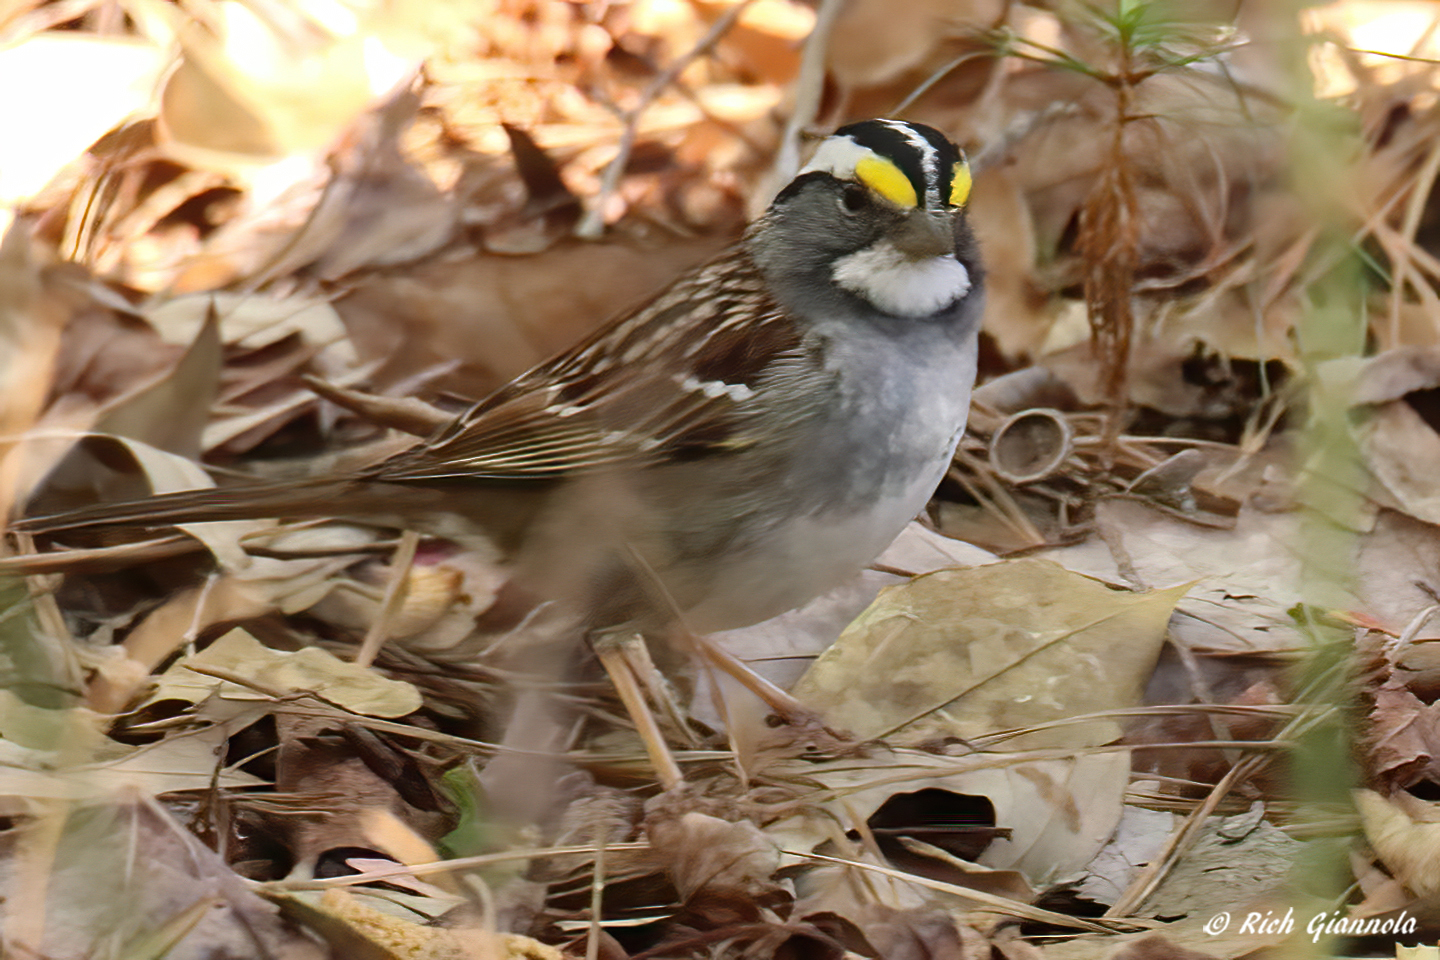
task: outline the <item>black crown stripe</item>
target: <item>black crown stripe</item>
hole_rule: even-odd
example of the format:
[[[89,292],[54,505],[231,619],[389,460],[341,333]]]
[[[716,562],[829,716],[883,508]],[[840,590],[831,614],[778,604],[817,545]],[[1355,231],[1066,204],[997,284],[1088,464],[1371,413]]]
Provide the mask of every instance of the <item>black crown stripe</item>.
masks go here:
[[[941,132],[927,125],[908,121],[888,121],[866,120],[845,126],[836,131],[836,136],[848,136],[859,144],[893,161],[915,188],[917,197],[924,203],[928,187],[923,154],[901,129],[897,129],[896,124],[902,125],[920,136],[936,150],[938,194],[943,202],[949,197],[955,164],[962,159],[958,148]]]

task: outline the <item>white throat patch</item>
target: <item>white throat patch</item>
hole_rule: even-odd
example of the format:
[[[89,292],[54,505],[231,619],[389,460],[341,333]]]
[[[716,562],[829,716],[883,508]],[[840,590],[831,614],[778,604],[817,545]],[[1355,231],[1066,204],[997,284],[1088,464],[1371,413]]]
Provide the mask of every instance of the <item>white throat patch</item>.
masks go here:
[[[862,297],[881,310],[900,316],[919,317],[931,314],[955,302],[969,291],[971,282],[967,269],[951,254],[918,261],[903,254],[888,242],[882,241],[873,246],[841,258],[835,264],[832,275],[837,285]]]

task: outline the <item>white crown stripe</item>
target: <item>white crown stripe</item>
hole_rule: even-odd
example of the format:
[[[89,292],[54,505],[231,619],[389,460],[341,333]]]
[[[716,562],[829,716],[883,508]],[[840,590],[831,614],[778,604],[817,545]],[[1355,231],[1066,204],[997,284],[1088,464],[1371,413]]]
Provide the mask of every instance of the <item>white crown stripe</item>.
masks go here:
[[[810,161],[801,169],[800,174],[815,172],[826,172],[842,179],[853,179],[856,165],[861,160],[868,156],[873,155],[873,151],[861,145],[850,137],[832,137],[823,141]]]

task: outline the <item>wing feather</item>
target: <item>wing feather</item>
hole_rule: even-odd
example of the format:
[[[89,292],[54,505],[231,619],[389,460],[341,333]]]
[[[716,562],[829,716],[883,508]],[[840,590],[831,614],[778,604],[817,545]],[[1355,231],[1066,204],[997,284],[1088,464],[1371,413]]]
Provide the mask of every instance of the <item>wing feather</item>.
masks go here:
[[[433,438],[376,466],[370,477],[387,483],[466,479],[538,481],[616,465],[646,466],[682,452],[687,458],[728,453],[748,445],[761,404],[754,402],[755,394],[785,388],[784,379],[804,373],[804,332],[767,293],[762,279],[742,247],[735,249],[677,282],[645,306],[624,315],[578,346],[527,372],[472,408]]]

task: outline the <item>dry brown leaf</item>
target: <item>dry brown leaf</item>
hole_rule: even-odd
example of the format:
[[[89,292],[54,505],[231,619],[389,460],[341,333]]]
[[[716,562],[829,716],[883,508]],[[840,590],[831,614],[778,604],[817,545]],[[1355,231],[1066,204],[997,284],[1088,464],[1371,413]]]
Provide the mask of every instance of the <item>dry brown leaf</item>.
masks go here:
[[[767,777],[798,776],[836,793],[833,798],[825,796],[808,812],[767,827],[767,833],[786,849],[813,850],[858,826],[897,795],[936,789],[956,796],[983,797],[994,807],[994,824],[1010,834],[993,840],[974,861],[992,871],[1019,871],[1033,888],[1040,889],[1083,868],[1108,841],[1120,819],[1130,755],[1125,750],[1054,761],[1026,761],[1020,756],[986,754],[983,768],[968,770],[965,760],[912,751],[876,751],[868,758],[815,763],[781,762],[767,769]],[[983,873],[954,881],[982,890],[997,884],[1007,897],[1005,877],[986,878]],[[890,903],[901,908],[915,905],[902,899]]]
[[[152,381],[163,378],[194,339],[185,343],[165,343],[151,326],[130,315],[129,309],[119,311],[102,301],[103,287],[77,268],[66,269],[65,273],[81,273],[65,285],[71,287],[64,300],[72,313],[65,326],[51,386],[54,401],[49,416],[54,426],[58,408],[79,406],[87,400],[97,404],[110,403]],[[46,271],[41,277],[47,291],[58,272]],[[68,418],[63,422],[88,427],[91,421],[78,422]]]
[[[427,264],[393,275],[379,275],[363,280],[335,303],[361,359],[386,361],[373,380],[380,389],[443,363],[461,362],[471,368],[465,377],[451,376],[436,385],[477,400],[557,350],[570,347],[616,313],[659,289],[682,271],[719,250],[720,240],[675,241],[660,248],[619,243],[558,245],[538,255],[522,257],[483,256]],[[586,277],[586,283],[555,283],[555,277]]]
[[[1128,943],[1109,955],[1109,960],[1217,960],[1216,955],[1211,953],[1203,953],[1177,945],[1160,934],[1152,934]]]
[[[968,0],[960,4],[951,0],[932,0],[906,5],[903,15],[897,15],[897,8],[881,0],[865,0],[847,5],[834,26],[828,44],[828,65],[834,77],[843,87],[856,88],[883,86],[910,72],[927,65],[937,66],[949,57],[936,55],[942,50],[954,57],[954,52],[945,48],[947,42],[989,29],[1001,20],[1004,5],[994,0]]]
[[[1235,908],[1235,904],[1268,897],[1281,898],[1287,895],[1286,883],[1305,845],[1265,819],[1264,805],[1257,802],[1249,812],[1230,817],[1209,817],[1200,836],[1166,875],[1159,888],[1146,899],[1139,911],[1142,916],[1175,916],[1208,917]]]
[[[1055,323],[1056,304],[1034,274],[1038,255],[1033,216],[1028,198],[1011,170],[1007,167],[978,173],[970,205],[971,220],[985,255],[986,272],[986,332],[994,337],[1001,352],[1008,357],[1036,356],[1045,344]]]
[[[1409,691],[1386,684],[1374,692],[1374,704],[1368,717],[1369,729],[1364,741],[1366,748],[1366,766],[1385,783],[1402,789],[1425,779],[1440,782],[1440,703],[1426,704]]]
[[[815,13],[810,7],[788,0],[757,0],[744,11],[735,27],[723,41],[727,56],[735,57],[737,65],[744,64],[745,73],[757,76],[778,89],[792,80],[799,66],[801,44],[815,26]]]
[[[903,581],[889,569],[915,575],[949,567],[971,566],[995,561],[994,555],[967,543],[940,535],[917,522],[909,525],[875,562],[875,566],[800,608],[748,627],[714,634],[712,638],[726,650],[746,661],[756,673],[787,690],[793,686],[814,659],[831,645],[849,623],[870,605],[883,587]],[[702,673],[691,707],[692,715],[718,729],[726,728],[747,769],[754,769],[749,762],[755,750],[762,750],[774,732],[761,711],[744,712],[755,699],[746,691],[733,698],[721,686],[721,694],[726,700],[726,714],[722,717],[715,709],[711,691],[712,673]]]
[[[453,810],[437,791],[432,774],[423,759],[364,727],[335,718],[281,712],[276,714],[276,731],[280,744],[276,759],[275,787],[277,794],[326,811],[324,817],[282,816],[273,821],[292,861],[314,866],[318,861],[349,859],[356,851],[373,849],[394,861],[416,863],[434,861],[433,847],[454,825]],[[458,892],[450,878],[430,878],[450,894]]]
[[[1162,847],[1177,828],[1177,815],[1168,812],[1151,810],[1127,804],[1112,837],[1086,867],[1086,874],[1076,889],[1082,897],[1107,906],[1114,904],[1130,885],[1138,871],[1161,851]]]
[[[0,434],[9,439],[31,430],[43,409],[62,342],[61,335],[70,315],[60,304],[44,297],[38,269],[26,230],[11,226],[0,236],[0,393],[6,400],[0,407]],[[49,469],[55,460],[22,443],[9,445],[0,463],[0,516],[25,503],[39,476]]]
[[[476,640],[476,619],[491,607],[508,577],[498,566],[471,552],[434,558],[424,555],[408,569],[403,605],[393,615],[388,631],[390,643],[433,656],[464,657],[471,646],[465,641]],[[362,637],[383,608],[384,591],[392,572],[388,564],[371,563],[350,571],[350,578],[337,580],[332,590],[307,609],[310,615]]]
[[[1384,404],[1373,411],[1358,432],[1367,467],[1384,489],[1405,512],[1428,523],[1440,523],[1440,491],[1434,479],[1440,474],[1440,435],[1404,400]]]
[[[201,450],[201,435],[210,417],[211,407],[218,392],[222,355],[218,318],[213,314],[208,316],[185,351],[164,376],[129,393],[103,408],[93,428],[95,432],[112,434],[138,440],[165,451],[198,460]]]
[[[992,960],[993,954],[990,941],[976,930],[958,923],[955,917],[940,910],[926,909],[896,910],[876,904],[863,908],[849,917],[857,925],[874,948],[877,956],[893,960]]]
[[[214,488],[214,481],[192,460],[127,437],[112,435],[51,431],[24,445],[39,450],[25,464],[26,468],[47,467],[40,493],[31,504],[31,513],[39,515],[50,510],[99,501],[138,499],[146,495]],[[239,543],[243,537],[269,525],[263,521],[221,521],[176,525],[180,529],[205,545],[222,567],[238,571],[250,566],[250,559]],[[30,485],[39,485],[41,477],[22,477],[22,488],[30,498]],[[128,463],[129,469],[122,470],[116,465]]]
[[[223,3],[211,8],[212,23],[186,22],[178,31],[184,57],[167,78],[160,95],[160,121],[171,152],[191,165],[229,171],[272,162],[326,148],[383,91],[391,88],[414,67],[389,51],[355,19],[349,36],[328,35],[324,25],[289,10],[286,16],[264,18],[239,3]]]
[[[816,663],[796,687],[796,695],[836,725],[864,736],[953,736],[963,738],[1138,704],[1143,686],[1153,668],[1171,612],[1188,585],[1138,595],[1118,591],[1047,561],[1022,560],[965,570],[938,571],[886,591]],[[1106,742],[1118,732],[1109,720],[1027,735],[1028,746]]]
[[[1435,604],[1435,596],[1430,587],[1430,578],[1440,560],[1440,528],[1396,510],[1379,510],[1372,530],[1361,536],[1352,571],[1359,600],[1355,609],[1381,628],[1394,635],[1404,632],[1414,623],[1414,637],[1422,639],[1440,636],[1440,624],[1429,618],[1415,621]]]
[[[263,294],[207,293],[177,297],[156,303],[144,309],[144,315],[168,342],[182,344],[192,343],[213,312],[218,317],[220,333],[225,344],[248,349],[255,349],[274,344],[297,333],[309,344],[330,349],[338,371],[354,361],[353,348],[347,343],[347,330],[328,300],[295,296],[282,298]]]
[[[1400,347],[1385,351],[1364,361],[1355,381],[1353,402],[1357,404],[1377,405],[1403,399],[1406,395],[1418,391],[1433,389],[1440,385],[1440,347]]]
[[[1095,505],[1096,523],[1105,534],[1075,546],[1049,550],[1044,555],[1077,572],[1108,579],[1126,579],[1143,585],[1195,581],[1176,608],[1188,616],[1175,624],[1185,632],[1182,639],[1196,648],[1239,653],[1295,649],[1302,643],[1286,610],[1301,601],[1300,526],[1295,514],[1271,514],[1244,508],[1232,529],[1220,530],[1192,524],[1137,500],[1113,499]]]

